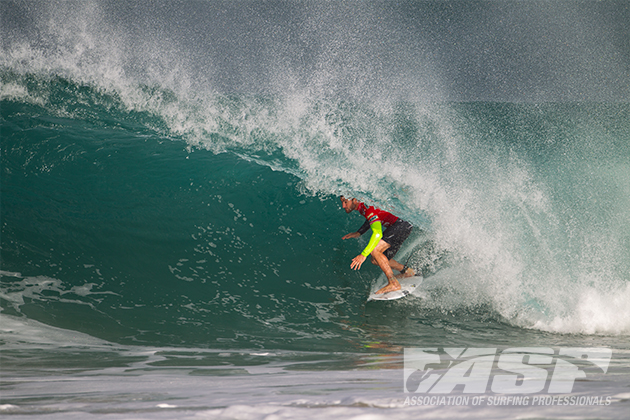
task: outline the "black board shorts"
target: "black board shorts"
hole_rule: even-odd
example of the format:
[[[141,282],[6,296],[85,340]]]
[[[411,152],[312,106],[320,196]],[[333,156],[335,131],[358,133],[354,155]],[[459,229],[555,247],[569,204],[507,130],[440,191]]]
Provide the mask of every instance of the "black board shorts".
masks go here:
[[[391,245],[388,249],[384,251],[384,254],[389,260],[393,258],[412,231],[413,227],[410,223],[399,218],[396,222],[384,231],[382,240]]]

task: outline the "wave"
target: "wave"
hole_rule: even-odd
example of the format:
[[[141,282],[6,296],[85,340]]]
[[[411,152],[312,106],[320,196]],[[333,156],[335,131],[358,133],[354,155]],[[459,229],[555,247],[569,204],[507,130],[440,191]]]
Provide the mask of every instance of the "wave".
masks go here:
[[[188,147],[187,157],[195,155],[194,149],[210,150],[213,157],[227,152],[251,165],[249,175],[261,172],[254,167],[269,167],[282,175],[275,181],[265,174],[266,190],[277,189],[277,182],[292,184],[294,198],[273,200],[266,204],[230,203],[232,218],[248,224],[246,214],[257,208],[272,213],[275,206],[293,206],[308,199],[316,208],[324,204],[335,206],[334,194],[341,192],[374,202],[414,222],[424,233],[416,237],[403,254],[419,251],[412,260],[420,268],[448,253],[448,266],[458,268],[453,275],[441,277],[441,287],[451,292],[424,304],[437,310],[485,306],[516,325],[558,332],[627,334],[628,318],[623,302],[628,298],[627,217],[627,164],[623,158],[626,146],[620,140],[627,131],[627,123],[615,126],[616,116],[628,111],[627,107],[596,104],[570,105],[457,104],[443,105],[402,104],[386,109],[347,103],[312,102],[295,117],[295,108],[270,99],[214,97],[222,112],[200,117],[175,98],[170,103],[177,113],[202,122],[187,130],[171,122],[160,106],[139,111],[123,103],[118,96],[69,80],[5,73],[4,103],[28,104],[59,118],[82,121],[108,129],[123,127],[135,137],[162,135]],[[187,257],[168,265],[171,276],[188,281],[226,276],[227,271],[198,270]],[[212,256],[221,227],[199,224],[196,232],[197,250]],[[314,228],[295,217],[291,223],[280,226],[294,241]],[[229,218],[223,218],[231,254],[255,244],[229,232]],[[52,157],[49,168],[76,159],[78,155]],[[214,201],[220,201],[236,184],[228,184],[216,191]],[[286,259],[271,270],[291,278]],[[218,166],[214,182],[226,176],[227,167]],[[151,93],[160,97],[175,96],[172,92],[156,89]],[[255,269],[254,278],[264,278],[270,271]],[[205,202],[197,189],[188,200]],[[133,161],[134,170],[148,170],[143,162]],[[113,144],[106,148],[108,156],[121,144]],[[332,235],[312,239],[330,242]],[[44,146],[39,152],[51,159]],[[148,213],[145,224],[155,217]],[[333,270],[345,270],[342,263]],[[280,311],[281,320],[288,315]]]
[[[63,29],[56,24],[70,8],[27,13],[40,30],[15,39],[0,59],[3,139],[3,250],[7,272],[29,272],[17,282],[11,275],[2,279],[34,302],[49,293],[62,295],[89,285],[112,298],[129,294],[117,304],[118,310],[144,304],[140,292],[123,286],[135,278],[159,296],[151,303],[167,306],[169,281],[177,278],[178,302],[196,308],[189,322],[198,323],[207,307],[193,298],[195,286],[210,282],[226,293],[201,300],[218,305],[220,314],[232,314],[248,330],[272,319],[289,335],[296,335],[308,320],[334,320],[343,335],[341,307],[347,305],[352,316],[360,316],[362,299],[342,278],[370,283],[346,267],[355,249],[336,238],[359,222],[339,213],[335,196],[341,193],[374,203],[411,221],[421,230],[401,253],[441,282],[433,299],[421,304],[437,313],[484,307],[513,325],[558,333],[629,334],[630,316],[624,305],[630,296],[630,176],[629,151],[630,107],[623,103],[517,103],[428,101],[421,97],[362,95],[343,89],[327,95],[329,84],[297,83],[285,71],[274,89],[258,92],[224,92],[202,75],[203,60],[177,55],[178,41],[164,36],[154,43],[147,37],[134,38],[128,28],[114,30],[106,9],[92,3],[80,4],[80,18]],[[147,247],[140,258],[162,280],[153,288],[150,278],[114,251],[115,243],[93,238],[112,234],[130,249]],[[59,278],[52,263],[74,273],[66,286],[35,293],[24,278]],[[314,303],[296,285],[301,278],[324,294]],[[303,319],[290,326],[289,290],[299,294],[295,302]],[[72,239],[52,246],[56,222],[72,234]],[[305,276],[299,263],[317,250],[317,261]],[[433,270],[430,264],[447,255],[447,269]],[[206,222],[208,208],[221,215],[213,225]],[[28,197],[36,192],[49,201],[36,205]],[[258,262],[241,269],[244,253]],[[175,240],[181,245],[173,253],[163,244]],[[267,310],[255,307],[263,294],[269,305]],[[290,286],[288,290],[266,283],[267,278]],[[166,199],[161,187],[173,193],[178,203]],[[264,242],[273,231],[275,251]],[[336,295],[334,304],[324,303],[326,293]],[[45,248],[62,248],[53,259]],[[104,259],[95,243],[109,248]],[[99,184],[98,177],[107,176],[109,187]],[[36,235],[50,236],[40,247]],[[242,294],[241,289],[252,287],[260,292]],[[87,276],[85,265],[100,270]],[[105,16],[108,26],[93,24]],[[237,274],[244,280],[227,286]],[[147,246],[162,240],[162,249]],[[281,289],[285,300],[275,301]],[[128,186],[128,179],[141,179]]]

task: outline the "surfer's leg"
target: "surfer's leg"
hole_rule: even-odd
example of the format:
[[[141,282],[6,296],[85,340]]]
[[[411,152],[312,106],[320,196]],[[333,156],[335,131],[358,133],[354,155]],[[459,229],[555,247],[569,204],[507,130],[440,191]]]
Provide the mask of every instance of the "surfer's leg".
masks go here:
[[[401,272],[395,277],[399,279],[415,276],[415,271],[396,261],[393,258],[412,231],[413,227],[410,223],[398,218],[398,221],[384,231],[383,240],[391,245],[384,252],[385,257],[389,260],[389,264],[392,269]]]
[[[375,293],[379,294],[401,289],[400,284],[394,276],[388,258],[382,253],[388,249],[390,245],[386,241],[381,240],[371,254],[373,262],[375,260],[378,266],[379,266],[386,276],[388,280],[388,285],[387,285]]]
[[[382,288],[375,292],[375,294],[381,294],[393,291],[399,290],[401,289],[401,285],[400,284],[396,278],[392,276],[390,279],[388,276],[388,284]]]
[[[415,276],[416,273],[413,269],[402,264],[393,259],[390,259],[389,262],[390,267],[394,270],[401,272],[395,276],[398,279],[406,278]]]

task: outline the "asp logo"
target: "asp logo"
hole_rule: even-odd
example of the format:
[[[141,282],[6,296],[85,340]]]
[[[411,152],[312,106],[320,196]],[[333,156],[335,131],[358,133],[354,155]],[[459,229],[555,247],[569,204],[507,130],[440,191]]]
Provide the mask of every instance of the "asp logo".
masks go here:
[[[507,348],[499,352],[494,348],[404,348],[404,392],[411,393],[446,394],[451,393],[456,387],[463,388],[462,393],[486,393],[490,384],[490,390],[495,393],[528,394],[547,391],[549,393],[571,393],[576,379],[585,378],[588,371],[593,370],[607,372],[612,353],[612,349],[602,348],[561,348],[556,352],[552,348],[538,347]]]

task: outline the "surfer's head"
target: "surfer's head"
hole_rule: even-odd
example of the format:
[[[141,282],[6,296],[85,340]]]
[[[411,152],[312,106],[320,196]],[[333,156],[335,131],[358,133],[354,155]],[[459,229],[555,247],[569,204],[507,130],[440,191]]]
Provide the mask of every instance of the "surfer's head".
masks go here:
[[[348,199],[343,196],[340,196],[340,201],[341,199],[343,209],[347,212],[345,213],[350,213],[358,208],[359,202],[356,198],[354,198]]]

